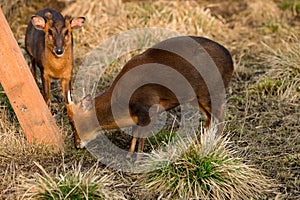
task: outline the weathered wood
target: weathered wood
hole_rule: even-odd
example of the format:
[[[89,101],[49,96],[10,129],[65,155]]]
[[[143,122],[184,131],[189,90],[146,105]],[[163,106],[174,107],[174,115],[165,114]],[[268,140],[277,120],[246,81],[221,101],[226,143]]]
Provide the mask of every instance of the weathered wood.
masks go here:
[[[63,139],[61,133],[44,100],[34,80],[30,70],[14,37],[3,13],[0,8],[0,64],[1,62],[0,71],[0,82],[2,85],[16,114],[20,124],[28,141],[31,143],[41,143],[53,146],[55,150],[61,150],[63,146]]]

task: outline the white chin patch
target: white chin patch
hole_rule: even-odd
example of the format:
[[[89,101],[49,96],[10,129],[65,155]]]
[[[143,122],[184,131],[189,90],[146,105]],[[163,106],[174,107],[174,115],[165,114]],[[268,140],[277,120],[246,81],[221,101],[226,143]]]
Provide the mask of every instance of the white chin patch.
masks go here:
[[[64,51],[62,54],[56,54],[56,53],[53,49],[53,54],[57,57],[59,58],[63,56],[64,55]]]
[[[61,56],[62,58],[63,54],[57,55],[59,54],[54,53],[56,57],[60,58]]]

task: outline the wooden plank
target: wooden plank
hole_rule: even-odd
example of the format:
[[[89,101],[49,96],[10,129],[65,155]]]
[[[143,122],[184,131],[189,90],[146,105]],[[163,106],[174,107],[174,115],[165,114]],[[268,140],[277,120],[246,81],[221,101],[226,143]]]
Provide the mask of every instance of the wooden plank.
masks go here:
[[[52,116],[32,76],[31,72],[15,39],[1,9],[0,10],[0,64],[1,62],[0,71],[0,82],[2,85],[16,114],[20,124],[27,139],[30,143],[41,143],[53,146],[55,151],[63,149],[63,139],[61,133],[56,124],[55,120]]]

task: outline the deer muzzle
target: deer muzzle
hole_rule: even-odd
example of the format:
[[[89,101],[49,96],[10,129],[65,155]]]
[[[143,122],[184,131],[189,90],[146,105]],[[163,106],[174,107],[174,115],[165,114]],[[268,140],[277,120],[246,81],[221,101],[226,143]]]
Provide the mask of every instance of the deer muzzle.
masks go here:
[[[62,57],[64,53],[64,51],[63,47],[58,47],[54,48],[54,54],[58,57]]]

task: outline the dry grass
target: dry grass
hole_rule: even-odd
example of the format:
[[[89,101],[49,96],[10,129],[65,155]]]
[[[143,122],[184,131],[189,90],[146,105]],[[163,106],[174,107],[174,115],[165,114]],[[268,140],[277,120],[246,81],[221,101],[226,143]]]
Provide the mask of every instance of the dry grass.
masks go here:
[[[74,0],[38,1],[22,0],[8,1],[0,0],[0,4],[19,43],[23,47],[24,34],[29,17],[38,10],[47,7],[53,7],[73,16],[84,16],[88,19],[84,29],[74,32],[76,70],[88,52],[113,35],[130,29],[148,27],[160,27],[175,30],[185,35],[198,35],[208,37],[219,42],[228,48],[233,56],[235,64],[235,73],[228,92],[226,132],[231,134],[229,138],[236,152],[226,149],[226,140],[214,150],[224,150],[230,161],[227,165],[232,161],[236,161],[253,176],[263,177],[260,172],[273,179],[275,184],[279,184],[275,191],[256,199],[300,199],[300,122],[299,101],[300,97],[299,64],[300,60],[299,47],[299,13],[296,5],[284,0],[266,1],[262,0],[250,1],[222,1],[218,0],[210,1],[145,1],[97,0],[84,1]],[[99,182],[99,192],[107,191],[109,195],[123,197],[127,199],[140,199],[166,197],[171,196],[175,199],[182,197],[195,197],[201,193],[184,193],[184,182],[180,182],[177,189],[168,188],[167,182],[148,182],[144,188],[139,185],[141,176],[121,173],[106,169],[102,166],[95,166],[96,160],[85,151],[78,151],[73,148],[70,128],[66,122],[66,116],[62,109],[58,110],[57,120],[66,137],[66,153],[57,155],[50,154],[43,146],[27,145],[16,119],[2,90],[1,89],[0,100],[0,199],[19,199],[21,189],[33,187],[40,189],[48,188],[47,181],[56,187],[66,179],[70,181],[79,177],[84,178],[77,182],[92,181],[91,176],[95,176]],[[121,64],[109,69],[101,87],[109,85],[120,69]],[[194,169],[185,157],[171,165],[177,169],[184,167]],[[233,184],[226,183],[233,193],[237,191]],[[256,185],[251,185],[252,194],[258,194]],[[106,186],[111,184],[119,185],[108,190]],[[131,54],[119,60],[123,62],[130,58]],[[201,145],[195,145],[195,151],[198,151]],[[230,168],[216,168],[223,171]],[[145,192],[148,188],[152,188],[151,192]],[[244,190],[247,195],[250,190]],[[158,175],[152,174],[156,179]],[[63,108],[62,102],[59,106]],[[78,164],[82,160],[86,161]],[[269,181],[268,177],[265,183]]]
[[[53,161],[54,159],[49,155],[49,151],[42,146],[29,145],[20,130],[19,125],[11,121],[8,117],[5,109],[1,109],[0,112],[1,117],[0,128],[1,135],[0,137],[1,141],[0,156],[1,160],[0,165],[1,170],[0,171],[1,175],[0,196],[2,198],[6,197],[13,200],[16,196],[17,181],[16,180],[21,173],[28,173],[29,170],[33,170],[32,165],[32,160],[46,160]]]

